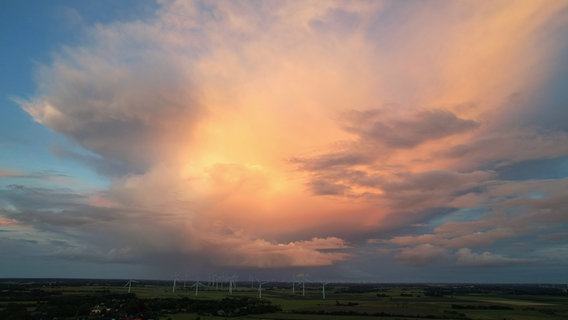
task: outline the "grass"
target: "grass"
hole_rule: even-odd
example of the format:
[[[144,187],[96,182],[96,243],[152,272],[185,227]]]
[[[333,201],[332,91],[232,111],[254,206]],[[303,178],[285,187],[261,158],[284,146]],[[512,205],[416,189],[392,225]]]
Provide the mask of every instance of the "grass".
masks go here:
[[[548,319],[557,320],[568,319],[568,296],[536,295],[521,295],[505,294],[497,290],[489,290],[485,293],[470,293],[437,297],[425,296],[425,287],[404,287],[396,286],[373,289],[368,292],[348,292],[346,287],[330,285],[327,291],[327,299],[323,301],[320,288],[307,288],[305,297],[297,289],[295,295],[290,288],[267,288],[263,290],[263,298],[282,308],[282,312],[238,317],[230,319],[244,319],[307,320],[322,319],[361,320],[365,319],[414,320],[426,318],[441,319],[499,320],[510,319],[527,320]],[[258,294],[257,288],[240,286],[230,295],[227,288],[217,290],[201,288],[196,298],[194,288],[179,286],[174,293],[171,287],[166,285],[136,283],[130,290],[140,299],[161,298],[187,298],[201,300],[220,300],[227,297],[247,297],[256,298]],[[94,284],[76,286],[40,287],[42,291],[70,295],[85,295],[107,293],[125,294],[129,289],[121,284]],[[223,317],[199,315],[194,313],[179,313],[162,316],[159,319],[184,320],[202,319],[200,320],[224,319]],[[8,299],[0,301],[0,311],[10,303],[24,303],[26,307],[33,308],[33,302]]]

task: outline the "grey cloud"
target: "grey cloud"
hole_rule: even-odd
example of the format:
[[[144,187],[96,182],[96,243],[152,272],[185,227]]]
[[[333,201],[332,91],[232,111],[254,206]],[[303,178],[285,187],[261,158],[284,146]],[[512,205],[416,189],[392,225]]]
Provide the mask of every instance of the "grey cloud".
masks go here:
[[[468,248],[462,248],[453,252],[445,248],[427,243],[402,248],[397,250],[395,256],[396,259],[408,265],[415,266],[423,266],[441,263],[453,263],[458,266],[463,267],[497,267],[531,263],[537,261],[534,259],[525,259],[506,257],[506,256],[485,251],[481,253],[476,253]]]
[[[536,259],[538,259],[543,262],[551,264],[559,264],[565,266],[568,262],[568,247],[564,241],[558,245],[543,247],[536,249],[533,255]]]
[[[471,192],[478,193],[483,190],[483,186],[495,178],[495,174],[489,171],[459,172],[444,170],[434,170],[416,173],[404,172],[386,175],[380,172],[373,172],[377,169],[367,165],[366,171],[355,169],[359,164],[360,157],[350,157],[346,154],[345,157],[333,157],[334,161],[318,161],[319,159],[306,160],[307,164],[302,169],[312,173],[309,184],[314,191],[320,190],[318,186],[328,185],[356,186],[368,188],[384,193],[384,198],[393,205],[407,203],[428,201],[442,198],[448,201],[450,196]]]
[[[538,241],[543,242],[553,243],[556,242],[568,243],[568,232],[558,232],[554,233],[548,233],[544,235],[539,236]]]
[[[59,188],[53,189],[37,187],[32,187],[20,185],[11,185],[6,189],[0,189],[0,205],[8,212],[13,211],[7,208],[17,208],[23,211],[48,210],[52,209],[63,210],[71,206],[74,207],[86,199],[86,196],[81,194],[71,192],[69,189],[63,189]]]
[[[57,250],[49,254],[49,256],[70,261],[85,261],[97,263],[132,263],[141,262],[141,256],[136,252],[130,248],[112,248],[106,251],[101,248],[95,248],[92,246],[68,246],[58,250]]]
[[[25,211],[10,214],[9,217],[27,225],[31,225],[38,229],[54,230],[61,228],[68,228],[90,226],[111,223],[115,220],[113,214],[107,210],[103,210],[87,206],[81,206],[77,205],[73,210],[67,210],[55,211],[51,210]]]
[[[346,120],[343,127],[348,131],[357,134],[361,139],[370,143],[379,143],[392,148],[411,148],[428,141],[442,138],[453,135],[467,132],[478,127],[478,123],[471,120],[465,120],[457,117],[451,112],[439,110],[427,110],[419,111],[404,117],[393,117],[387,110],[377,109],[362,111],[352,111],[346,114]]]
[[[429,221],[438,217],[442,217],[456,210],[457,208],[448,206],[440,203],[438,207],[435,203],[429,203],[428,197],[407,198],[408,204],[403,201],[397,202],[398,207],[391,206],[391,211],[377,228],[378,230],[385,229],[383,230],[399,231],[408,228],[408,226],[423,223]]]
[[[373,159],[370,155],[350,150],[346,150],[343,152],[338,152],[325,154],[311,158],[295,158],[291,159],[292,162],[299,164],[302,170],[313,171],[318,171],[333,170],[337,168],[348,168],[352,166],[363,164],[367,164],[373,161]]]
[[[440,170],[433,170],[424,172],[414,173],[405,172],[396,175],[387,179],[377,186],[382,192],[383,205],[387,206],[396,212],[422,212],[434,210],[443,213],[452,208],[457,209],[458,204],[452,201],[457,197],[466,194],[478,194],[482,193],[484,189],[494,178],[494,174],[490,172],[478,171],[474,172],[464,173]]]
[[[566,212],[567,204],[565,180],[559,180],[492,182],[481,193],[482,199],[491,199],[490,203],[476,204],[482,205],[483,211],[476,213],[454,212],[443,218],[444,223],[434,228],[433,233],[426,230],[401,230],[405,235],[385,240],[374,240],[370,242],[402,252],[412,253],[416,247],[426,243],[449,250],[458,250],[455,254],[456,264],[463,266],[494,266],[530,263],[534,262],[533,255],[529,253],[536,249],[541,250],[544,246],[552,247],[564,244],[566,236]],[[478,253],[472,252],[471,248],[493,248],[493,250],[508,250],[519,245],[524,247],[521,258],[512,258],[488,252]],[[421,257],[416,256],[418,263],[425,262]],[[424,219],[428,220],[435,216],[441,217],[441,215],[433,215]],[[392,215],[388,217],[395,220],[398,215]]]
[[[453,196],[481,192],[483,185],[494,178],[494,174],[488,171],[470,171],[460,172],[449,170],[434,170],[416,173],[407,172],[408,168],[399,168],[392,164],[378,165],[397,149],[406,149],[415,147],[427,141],[439,139],[473,130],[479,126],[476,122],[459,118],[447,111],[437,110],[421,110],[409,114],[386,107],[381,109],[370,109],[363,111],[351,111],[344,114],[340,122],[347,131],[356,134],[358,140],[343,143],[340,150],[311,157],[296,158],[292,161],[299,165],[299,169],[310,174],[308,184],[314,194],[360,197],[373,201],[380,199],[382,205],[399,212],[419,212],[442,208],[444,213],[450,205]],[[353,191],[358,186],[358,192]]]
[[[0,178],[3,177],[15,178],[24,179],[32,179],[43,180],[53,178],[70,178],[70,176],[62,172],[55,170],[44,170],[32,172],[28,172],[6,171],[0,170]]]
[[[67,47],[58,54],[51,65],[43,66],[38,77],[41,90],[37,97],[28,101],[19,101],[20,105],[38,121],[52,129],[71,138],[86,148],[105,157],[123,162],[135,169],[144,169],[164,153],[171,152],[168,143],[174,138],[179,138],[180,130],[187,130],[202,113],[203,109],[199,104],[189,76],[190,64],[185,57],[184,47],[178,51],[166,50],[162,43],[163,39],[151,27],[141,24],[131,23],[107,27],[99,26],[91,30],[91,36],[83,47]]]
[[[379,160],[385,157],[395,148],[411,148],[425,142],[464,132],[475,128],[479,125],[472,121],[458,118],[450,112],[444,111],[420,111],[413,114],[409,118],[404,118],[397,114],[392,114],[386,109],[372,109],[363,111],[352,111],[345,113],[342,121],[344,129],[357,135],[360,140],[349,143],[344,143],[340,150],[311,157],[293,158],[291,162],[299,164],[299,169],[315,173],[319,179],[323,173],[327,179],[331,174],[337,181],[344,178],[363,185],[376,184],[382,179],[379,175],[372,177],[363,178],[354,176],[357,172],[356,166],[365,166],[370,169]],[[438,173],[440,181],[451,177],[441,177],[442,173]],[[380,169],[389,171],[393,168],[383,167]],[[382,148],[376,144],[383,144]],[[429,177],[430,181],[436,177]],[[358,170],[359,174],[364,171]]]
[[[568,55],[568,47],[565,43],[564,34],[568,33],[568,24],[563,23],[561,24],[555,24],[554,28],[558,28],[554,32],[550,32],[547,36],[551,43],[560,44],[559,50],[555,53],[554,58],[548,61],[555,66],[550,69],[551,74],[548,75],[547,84],[533,91],[516,92],[509,97],[508,103],[516,109],[518,113],[516,116],[509,116],[503,120],[505,126],[515,126],[519,124],[522,126],[538,126],[544,128],[555,130],[568,131],[568,107],[568,93],[565,89],[568,78],[568,64],[566,63]]]
[[[42,250],[45,255],[63,259],[71,260],[97,262],[116,262],[139,261],[145,253],[168,248],[175,251],[177,247],[172,245],[178,242],[182,234],[175,232],[167,236],[158,234],[159,225],[167,224],[167,221],[154,221],[149,224],[149,220],[161,218],[162,212],[148,212],[118,207],[104,207],[89,205],[87,196],[63,192],[59,190],[41,189],[27,187],[23,189],[0,190],[0,210],[5,217],[15,221],[9,228],[14,228],[18,230],[30,230],[34,232],[20,232],[15,235],[33,240],[37,237],[44,239],[54,239],[58,241],[42,242]]]
[[[507,181],[496,183],[486,190],[485,197],[492,200],[491,205],[501,212],[513,212],[516,214],[506,221],[509,226],[524,230],[538,230],[534,226],[538,225],[543,226],[563,226],[568,220],[566,213],[568,209],[568,178],[563,179],[530,180],[522,181]]]
[[[531,161],[542,161],[563,158],[568,154],[568,133],[563,131],[552,131],[536,127],[528,127],[526,128],[507,128],[506,131],[501,128],[486,132],[480,134],[466,144],[461,144],[449,147],[447,150],[439,153],[438,157],[459,158],[467,158],[468,162],[463,164],[469,167],[486,168],[490,168],[494,170],[507,167],[518,163],[520,167],[525,166],[530,166]]]
[[[485,267],[496,266],[504,266],[514,264],[525,263],[529,261],[525,259],[510,258],[502,255],[496,254],[486,251],[482,253],[477,253],[473,252],[468,248],[463,248],[458,250],[456,254],[456,264],[463,266],[481,266]]]
[[[427,192],[432,192],[436,190],[442,190],[454,192],[475,187],[494,178],[494,173],[483,171],[478,171],[466,173],[457,172],[445,170],[432,170],[418,173],[403,173],[398,175],[399,182],[387,182],[382,186],[384,190],[395,193],[407,190],[417,190]]]
[[[568,157],[564,156],[548,159],[535,159],[518,162],[498,168],[495,170],[501,179],[506,180],[516,180],[539,179],[554,179],[563,178],[568,175]]]
[[[313,193],[317,195],[344,195],[351,189],[348,186],[323,180],[314,180],[309,183],[309,186]]]
[[[362,17],[355,12],[339,8],[329,8],[324,16],[316,19],[312,19],[309,23],[310,27],[318,32],[331,35],[343,34],[351,32],[357,29],[362,24]]]
[[[427,243],[425,244],[421,244],[415,247],[409,247],[401,249],[395,256],[398,260],[402,261],[407,264],[415,266],[422,266],[436,262],[444,259],[447,257],[448,253],[446,249]]]
[[[50,149],[51,153],[61,158],[75,161],[86,165],[95,169],[100,174],[110,176],[120,176],[135,171],[134,168],[129,167],[123,162],[119,160],[106,158],[91,154],[81,153],[71,150],[59,145],[53,145]]]
[[[324,177],[333,181],[344,181],[348,184],[353,186],[370,187],[378,187],[386,183],[386,178],[379,174],[375,174],[369,173],[365,171],[354,169],[346,168],[343,170],[339,170],[328,172],[320,173],[320,177]]]

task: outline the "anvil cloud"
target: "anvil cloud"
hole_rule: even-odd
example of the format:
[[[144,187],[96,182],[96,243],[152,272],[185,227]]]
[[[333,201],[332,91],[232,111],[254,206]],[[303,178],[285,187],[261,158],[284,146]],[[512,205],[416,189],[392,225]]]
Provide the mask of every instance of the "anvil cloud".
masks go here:
[[[149,266],[153,270],[178,271],[180,262],[197,261],[192,272],[201,276],[209,268],[287,272],[300,268],[321,269],[323,276],[350,279],[375,279],[374,270],[393,274],[391,280],[405,279],[403,272],[423,268],[423,280],[457,280],[461,271],[473,268],[517,268],[536,273],[554,269],[548,280],[555,281],[568,261],[551,253],[567,251],[568,134],[565,90],[549,89],[567,83],[568,5],[562,1],[498,1],[372,1],[340,2],[253,1],[159,1],[150,17],[87,25],[79,42],[58,47],[49,62],[38,65],[35,93],[15,100],[32,119],[75,145],[51,144],[49,152],[63,161],[77,162],[107,182],[102,188],[82,188],[80,179],[59,171],[20,171],[0,163],[0,179],[7,181],[0,190],[0,222],[2,247],[29,249],[29,255],[83,263]],[[436,274],[432,266],[441,266],[452,272]],[[34,250],[28,248],[26,240],[38,244]]]

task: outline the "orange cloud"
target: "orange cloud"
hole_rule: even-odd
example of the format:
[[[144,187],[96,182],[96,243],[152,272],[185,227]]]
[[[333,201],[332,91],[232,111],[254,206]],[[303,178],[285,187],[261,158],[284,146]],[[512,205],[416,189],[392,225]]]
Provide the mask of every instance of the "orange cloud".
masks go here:
[[[539,84],[547,75],[547,69],[534,74],[534,66],[553,53],[537,45],[537,37],[564,5],[559,1],[515,1],[426,3],[386,5],[382,3],[283,3],[213,2],[201,5],[180,1],[162,1],[155,20],[96,26],[83,47],[67,47],[39,74],[41,94],[21,106],[37,121],[70,138],[109,161],[125,162],[128,172],[110,177],[111,188],[89,198],[93,207],[117,210],[136,226],[119,225],[115,230],[126,241],[141,241],[153,249],[203,253],[209,249],[214,261],[241,266],[273,267],[330,265],[353,257],[346,253],[325,250],[348,249],[347,239],[358,234],[392,229],[424,222],[440,213],[481,204],[476,187],[498,192],[495,173],[480,167],[487,162],[505,163],[567,154],[568,135],[504,125],[507,116],[516,106],[504,103],[511,94]],[[445,255],[444,250],[482,242],[474,236],[459,238],[443,232],[444,225],[436,231],[445,234],[392,238],[391,244],[415,247],[402,250],[398,258],[422,262]],[[380,17],[394,12],[404,24],[384,21]],[[508,232],[494,232],[492,240],[508,237]],[[480,258],[463,250],[463,259]],[[144,241],[139,234],[151,235],[153,239]]]
[[[11,219],[1,218],[0,216],[0,226],[8,226],[12,225],[17,224],[17,220]]]

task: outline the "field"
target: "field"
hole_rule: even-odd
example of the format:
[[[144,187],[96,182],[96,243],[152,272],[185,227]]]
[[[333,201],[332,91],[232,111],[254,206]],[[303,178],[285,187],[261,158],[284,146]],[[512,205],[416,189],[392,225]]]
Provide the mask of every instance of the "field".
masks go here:
[[[0,319],[169,319],[173,320],[190,319],[277,319],[281,320],[326,319],[356,320],[363,319],[470,319],[474,320],[507,319],[529,320],[538,319],[568,319],[568,295],[564,285],[482,285],[464,284],[460,285],[408,284],[327,284],[326,289],[326,299],[323,299],[321,284],[316,283],[306,283],[305,296],[297,287],[293,294],[291,284],[283,283],[268,283],[263,286],[262,299],[258,299],[258,286],[243,282],[237,284],[230,294],[226,284],[213,287],[200,287],[197,297],[194,287],[179,282],[174,293],[171,283],[156,281],[141,281],[133,283],[129,293],[123,280],[8,280],[0,281]]]

